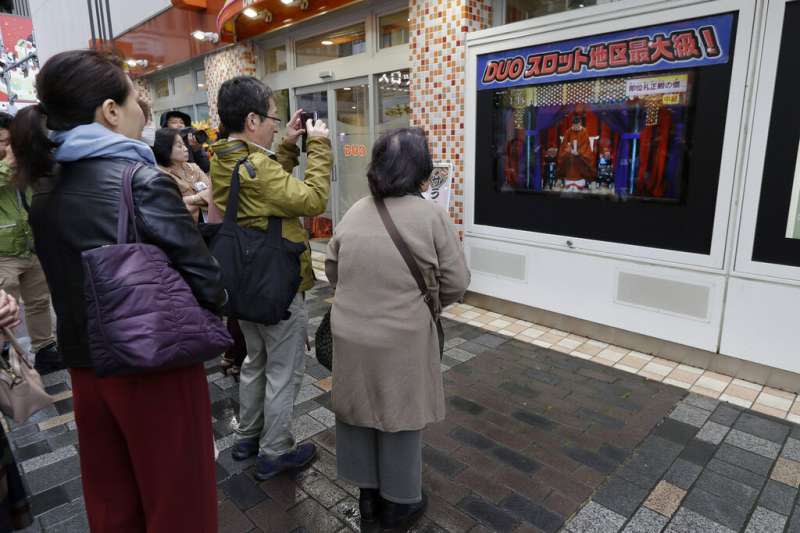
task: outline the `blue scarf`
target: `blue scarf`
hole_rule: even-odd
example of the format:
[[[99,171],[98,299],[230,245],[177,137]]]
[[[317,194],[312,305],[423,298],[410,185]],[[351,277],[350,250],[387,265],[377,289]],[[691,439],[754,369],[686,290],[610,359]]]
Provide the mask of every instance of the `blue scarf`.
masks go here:
[[[68,162],[92,158],[123,159],[136,162],[141,162],[151,165],[155,165],[155,159],[152,150],[142,141],[132,139],[118,133],[113,132],[97,122],[81,125],[66,131],[53,131],[50,137],[58,146],[55,151],[55,159],[59,162]]]

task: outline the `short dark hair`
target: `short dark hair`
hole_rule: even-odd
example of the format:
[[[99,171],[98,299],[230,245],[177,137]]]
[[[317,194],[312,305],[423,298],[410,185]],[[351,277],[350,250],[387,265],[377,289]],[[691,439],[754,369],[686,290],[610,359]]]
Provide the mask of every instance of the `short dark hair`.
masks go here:
[[[10,114],[5,112],[0,112],[0,129],[10,129],[10,127],[14,117]]]
[[[171,128],[161,128],[156,131],[153,149],[153,153],[158,164],[164,167],[169,167],[172,163],[171,155],[176,136],[180,136],[179,130]]]
[[[424,130],[417,128],[403,128],[390,131],[382,135],[374,145],[367,173],[369,187],[373,196],[379,198],[403,196],[412,193],[420,193],[420,185],[429,178],[433,170],[433,164]]]
[[[247,116],[251,113],[256,113],[265,118],[268,113],[268,102],[273,96],[273,91],[266,85],[255,77],[249,76],[238,76],[223,83],[218,92],[217,106],[220,122],[228,133],[241,133],[244,129]]]

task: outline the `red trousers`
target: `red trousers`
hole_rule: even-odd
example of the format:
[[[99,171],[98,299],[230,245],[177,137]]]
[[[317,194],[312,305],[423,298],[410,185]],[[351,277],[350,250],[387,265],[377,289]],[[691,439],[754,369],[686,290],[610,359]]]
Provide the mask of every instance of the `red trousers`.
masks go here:
[[[141,376],[98,378],[92,369],[71,369],[75,415],[78,431],[80,460],[85,503],[92,533],[173,533],[178,532],[217,533],[217,494],[210,406],[205,372],[202,364],[190,367]]]

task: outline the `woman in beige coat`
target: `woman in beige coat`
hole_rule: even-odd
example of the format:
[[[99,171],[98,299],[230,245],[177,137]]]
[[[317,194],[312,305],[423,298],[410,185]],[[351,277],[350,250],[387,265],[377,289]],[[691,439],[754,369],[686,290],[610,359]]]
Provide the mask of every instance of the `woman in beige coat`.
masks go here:
[[[421,490],[421,429],[444,418],[445,408],[437,329],[417,283],[383,224],[377,210],[375,198],[383,198],[390,215],[419,266],[433,295],[438,295],[437,310],[462,298],[470,279],[459,238],[447,212],[420,196],[428,188],[432,164],[424,132],[417,129],[400,129],[385,134],[376,142],[367,176],[372,195],[354,204],[339,224],[329,245],[325,266],[327,275],[336,292],[330,320],[334,342],[333,405],[336,417],[338,475],[359,487],[362,522],[380,520],[383,528],[407,527],[423,514],[427,503]]]

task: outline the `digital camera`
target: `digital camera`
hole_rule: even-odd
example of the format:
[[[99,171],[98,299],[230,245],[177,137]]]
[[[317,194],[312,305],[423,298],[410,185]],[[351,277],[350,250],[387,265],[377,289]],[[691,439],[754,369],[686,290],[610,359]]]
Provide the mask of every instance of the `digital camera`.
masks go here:
[[[304,112],[300,114],[301,124],[301,128],[306,129],[308,120],[312,120],[312,123],[315,123],[318,119],[318,112],[310,113]],[[302,135],[301,148],[302,152],[307,152],[307,146],[308,134],[307,132]]]
[[[208,134],[203,130],[199,130],[195,128],[191,127],[186,127],[179,130],[182,137],[187,137],[191,133],[199,144],[205,144],[208,140]]]

